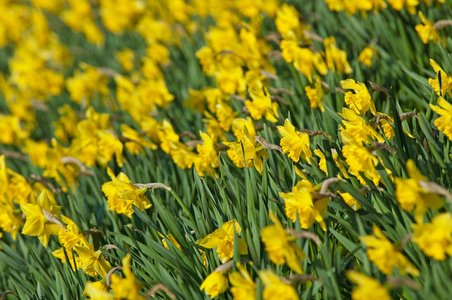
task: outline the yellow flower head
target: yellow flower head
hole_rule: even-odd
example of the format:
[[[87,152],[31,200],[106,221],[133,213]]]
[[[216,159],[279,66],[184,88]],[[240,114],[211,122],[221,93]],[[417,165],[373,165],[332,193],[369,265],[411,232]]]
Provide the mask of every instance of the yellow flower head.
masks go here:
[[[71,99],[79,103],[88,104],[90,100],[94,97],[96,91],[98,93],[103,97],[105,97],[110,93],[108,86],[109,78],[105,75],[101,74],[96,67],[91,66],[83,62],[81,65],[83,72],[77,71],[75,72],[73,77],[66,79],[66,86],[70,94]]]
[[[297,219],[297,214],[302,228],[307,230],[315,221],[319,223],[322,229],[326,232],[326,225],[323,219],[327,210],[328,198],[314,199],[311,194],[314,190],[312,184],[306,180],[300,180],[290,193],[281,193],[278,195],[285,200],[285,207],[286,215],[295,223]]]
[[[340,131],[346,133],[355,139],[357,143],[368,142],[369,137],[380,142],[384,142],[384,138],[371,126],[367,124],[365,119],[358,113],[351,109],[343,108],[341,113],[338,114],[345,119],[342,122],[345,127],[340,126]]]
[[[66,224],[66,228],[60,228],[58,235],[59,241],[62,246],[66,248],[67,252],[71,252],[74,245],[81,245],[88,246],[89,243],[87,242],[81,233],[80,233],[78,228],[74,221],[69,218],[65,216],[62,216],[62,221]]]
[[[329,68],[340,73],[349,74],[353,71],[349,64],[347,60],[347,55],[346,51],[337,48],[336,43],[334,37],[327,37],[324,41],[326,63]]]
[[[423,15],[422,11],[419,10],[418,14],[420,19],[423,24],[419,24],[415,26],[415,29],[418,33],[421,38],[423,43],[426,44],[430,41],[434,41],[435,43],[442,40],[440,39],[439,33],[435,30],[433,26],[434,24]]]
[[[203,47],[196,52],[196,57],[199,59],[203,69],[203,72],[208,75],[214,75],[214,74],[217,69],[217,64],[213,50],[209,47]]]
[[[12,203],[0,201],[0,228],[5,232],[10,232],[13,238],[15,240],[22,224],[23,224],[22,215],[17,211]]]
[[[134,275],[131,270],[130,265],[131,257],[130,253],[123,258],[122,263],[123,273],[125,276],[125,278],[121,278],[118,276],[112,276],[111,281],[111,288],[116,299],[144,300],[145,298],[140,295],[140,291],[142,287],[142,284],[137,282]]]
[[[277,113],[278,105],[276,102],[272,102],[270,95],[266,89],[267,88],[263,88],[263,84],[258,81],[257,83],[253,83],[249,85],[248,89],[250,96],[253,100],[246,100],[245,104],[249,111],[251,116],[254,120],[260,120],[264,116],[269,121],[273,123],[277,122],[278,116],[278,111]]]
[[[98,153],[97,160],[102,166],[106,166],[108,162],[112,160],[114,154],[116,157],[116,162],[120,168],[123,166],[124,161],[122,153],[123,151],[123,145],[116,136],[115,134],[109,131],[99,131],[98,134],[99,141],[98,142]]]
[[[415,14],[416,12],[416,6],[419,5],[419,1],[417,0],[388,0],[388,2],[392,7],[395,10],[400,11],[404,6],[410,14]]]
[[[194,163],[197,158],[197,154],[193,152],[191,148],[180,142],[171,142],[171,150],[170,154],[172,158],[174,163],[183,169],[190,168],[192,167]]]
[[[270,210],[270,217],[275,225],[270,225],[261,230],[261,239],[265,246],[265,249],[268,254],[271,261],[278,265],[288,264],[290,268],[300,275],[302,272],[301,260],[305,259],[305,254],[295,243],[295,238],[289,235],[276,216]]]
[[[232,122],[232,130],[237,139],[238,140],[242,140],[246,135],[253,136],[257,135],[255,130],[253,120],[249,117],[245,118],[235,118]]]
[[[157,145],[148,140],[141,134],[135,130],[125,124],[121,124],[121,129],[122,135],[126,138],[130,140],[131,141],[124,142],[126,147],[132,154],[136,155],[140,153],[144,154],[145,153],[143,148],[147,148],[149,149],[156,150],[157,149]]]
[[[57,206],[54,197],[45,191],[43,191],[39,196],[37,200],[37,204],[22,204],[21,208],[26,217],[26,222],[22,231],[22,234],[33,236],[37,236],[43,245],[47,247],[50,235],[57,235],[60,228],[56,223],[51,222],[52,217],[58,220],[61,209],[61,206]]]
[[[315,148],[314,152],[320,159],[318,166],[327,176],[329,174],[328,173],[325,154],[320,150]],[[331,149],[331,153],[334,161],[339,168],[345,178],[348,178],[348,174],[336,150],[335,149]]]
[[[290,5],[284,3],[277,12],[277,16],[275,22],[277,30],[283,37],[289,34],[290,31],[293,31],[298,29],[300,25],[300,15],[296,8]]]
[[[382,286],[378,280],[357,272],[355,271],[348,271],[347,276],[350,281],[358,285],[352,292],[352,300],[390,300],[392,299],[387,289],[383,286]]]
[[[105,283],[102,281],[91,282],[87,282],[83,295],[89,297],[90,300],[114,300],[115,298],[114,294],[109,293],[109,290]]]
[[[175,246],[180,250],[182,251],[181,248],[180,244],[177,241],[172,234],[168,234],[166,237],[159,232],[158,233],[162,238],[162,242],[164,246],[167,249],[171,249],[168,246],[166,239],[167,239]]]
[[[424,214],[426,213],[429,208],[434,209],[439,209],[445,204],[438,194],[431,193],[422,188],[419,181],[426,181],[427,177],[421,174],[419,170],[416,167],[414,161],[410,159],[406,164],[407,170],[410,178],[406,179],[400,178],[395,178],[396,188],[396,197],[402,209],[410,211],[415,209],[415,218],[417,222],[421,222]]]
[[[377,113],[374,102],[373,102],[369,93],[366,86],[362,83],[356,82],[352,79],[347,79],[340,82],[342,89],[353,89],[355,93],[349,92],[345,93],[345,103],[358,114],[363,113],[361,114],[365,114],[369,109],[373,115],[377,115]]]
[[[414,276],[419,276],[419,271],[415,267],[400,251],[396,250],[390,241],[377,226],[373,227],[374,236],[365,236],[360,238],[363,243],[368,247],[367,254],[370,260],[376,264],[380,271],[387,275],[393,274],[393,268],[396,267],[402,275],[409,273]]]
[[[118,60],[121,65],[121,66],[125,71],[130,72],[134,67],[134,54],[133,50],[129,49],[126,49],[122,51],[115,54],[116,59]]]
[[[236,220],[232,220],[223,224],[222,227],[216,230],[202,239],[197,241],[200,246],[211,249],[213,248],[217,248],[217,253],[219,258],[222,263],[226,262],[233,257],[234,245],[234,230],[238,235],[241,231],[241,227]],[[238,238],[240,254],[248,254],[247,246],[245,242],[240,238]]]
[[[226,291],[228,285],[228,281],[226,277],[223,273],[224,272],[217,271],[213,271],[203,282],[200,287],[200,290],[204,290],[208,294],[210,298],[214,298],[220,294]]]
[[[433,69],[437,75],[436,75],[435,79],[431,78],[429,78],[428,82],[432,87],[434,89],[438,96],[443,96],[443,98],[447,91],[447,93],[452,96],[452,77],[447,74],[433,59],[430,59],[430,63]],[[440,87],[440,78],[441,80],[441,90]],[[441,76],[438,74],[441,73]]]
[[[247,168],[255,167],[261,174],[263,170],[263,162],[264,158],[268,160],[268,154],[262,146],[255,141],[255,138],[248,133],[244,133],[246,134],[237,142],[230,142],[224,143],[230,148],[227,152],[232,161],[240,168],[245,167],[245,161]],[[241,149],[243,144],[243,150]]]
[[[121,173],[116,177],[111,169],[107,168],[107,174],[111,177],[112,181],[103,184],[102,189],[107,198],[108,208],[113,211],[114,210],[120,214],[124,214],[130,218],[131,218],[134,211],[132,205],[134,205],[141,210],[147,209],[152,206],[148,198],[144,195],[148,188],[136,188],[134,185],[124,173]]]
[[[324,109],[324,108],[322,104],[323,102],[323,96],[322,85],[319,79],[315,82],[314,87],[314,88],[307,86],[305,88],[306,97],[307,96],[310,102],[310,107],[313,108],[319,108],[323,113]]]
[[[170,153],[172,148],[171,146],[171,142],[179,142],[179,136],[174,130],[171,124],[168,120],[164,119],[162,122],[159,126],[157,136],[158,134],[158,138],[161,142],[160,147],[164,152],[169,154]]]
[[[430,223],[422,224],[423,223],[413,224],[412,226],[414,233],[412,240],[424,253],[424,254],[437,260],[442,260],[446,259],[446,254],[452,257],[452,214],[447,212],[436,215],[431,221]]]
[[[219,166],[219,162],[218,153],[215,147],[215,141],[213,137],[204,132],[200,131],[200,135],[203,140],[203,143],[197,145],[196,149],[198,153],[198,157],[194,160],[194,164],[199,175],[200,176],[204,176],[205,171],[209,175],[214,173],[214,169]]]
[[[109,271],[110,271],[111,267],[110,263],[103,258],[101,250],[94,251],[93,247],[90,243],[88,246],[75,245],[74,248],[79,256],[77,262],[79,266],[84,272],[93,277],[98,276],[105,277]]]
[[[437,106],[430,104],[430,107],[432,110],[440,115],[441,116],[437,118],[434,123],[438,128],[441,131],[452,141],[452,104],[446,101],[443,97],[439,97],[437,103],[440,106]]]
[[[259,276],[264,284],[265,287],[262,296],[264,300],[282,300],[280,299],[289,300],[298,300],[299,298],[294,288],[290,284],[283,281],[275,274],[269,270],[265,270],[263,271],[259,271]]]
[[[374,156],[368,148],[357,142],[345,132],[342,132],[341,135],[343,140],[346,145],[343,147],[342,152],[344,156],[349,167],[349,173],[355,176],[359,179],[361,183],[365,184],[365,180],[361,177],[360,172],[363,172],[365,176],[373,181],[376,186],[381,178],[375,167],[377,166],[379,161],[377,157]]]
[[[362,207],[360,203],[348,193],[346,192],[343,193],[339,192],[340,195],[346,203],[349,206],[355,210],[353,211],[356,211],[360,209]]]
[[[283,126],[277,126],[279,132],[283,137],[281,140],[281,146],[284,152],[289,153],[289,157],[295,162],[298,162],[301,155],[308,163],[312,158],[312,153],[309,147],[310,145],[309,137],[307,133],[304,133],[295,131],[295,128],[287,118]]]
[[[230,290],[235,300],[248,300],[248,299],[252,300],[256,299],[256,285],[253,281],[248,272],[245,268],[241,263],[237,263],[237,268],[240,272],[234,272],[229,274],[229,281],[232,286]]]
[[[358,61],[368,66],[369,67],[371,67],[373,63],[372,62],[372,58],[377,56],[377,51],[375,47],[373,46],[368,46],[370,47],[365,47],[361,52],[358,57]]]
[[[2,133],[0,136],[0,143],[14,145],[18,145],[30,135],[30,132],[23,129],[19,118],[15,116],[11,115],[5,116],[7,115],[0,115],[0,129]]]

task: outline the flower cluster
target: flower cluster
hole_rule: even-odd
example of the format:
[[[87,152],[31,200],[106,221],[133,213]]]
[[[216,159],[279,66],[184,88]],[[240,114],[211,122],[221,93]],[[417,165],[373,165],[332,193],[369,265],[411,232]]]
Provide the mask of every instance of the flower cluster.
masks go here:
[[[164,293],[171,298],[204,295],[214,298],[221,294],[234,299],[296,299],[312,297],[366,299],[408,298],[416,288],[433,289],[428,268],[444,262],[446,267],[452,254],[452,219],[450,200],[452,121],[452,78],[449,63],[438,57],[450,50],[445,35],[452,21],[439,19],[451,6],[443,0],[330,0],[301,3],[276,0],[217,1],[213,0],[28,0],[20,1],[0,0],[0,249],[7,257],[35,240],[43,262],[46,250],[73,274],[54,270],[60,284],[66,280],[88,299],[143,299]],[[413,59],[411,52],[404,61],[393,55],[393,42],[380,33],[395,26],[412,52],[433,55]],[[15,278],[0,274],[0,282],[8,284],[36,272],[20,267]],[[345,28],[335,28],[319,15],[331,17]],[[389,16],[398,16],[392,27],[379,24]],[[370,34],[362,25],[379,29]],[[379,85],[392,79],[392,88]],[[422,92],[409,87],[422,84]],[[418,74],[407,67],[434,75]],[[401,79],[402,70],[410,76]],[[40,264],[48,279],[50,273]]]

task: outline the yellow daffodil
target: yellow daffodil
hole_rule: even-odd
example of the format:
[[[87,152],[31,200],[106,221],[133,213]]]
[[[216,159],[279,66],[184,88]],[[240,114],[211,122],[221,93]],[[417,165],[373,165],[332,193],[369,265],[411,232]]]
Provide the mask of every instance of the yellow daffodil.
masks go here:
[[[452,141],[452,104],[451,104],[442,97],[439,97],[437,103],[439,106],[434,105],[430,104],[430,107],[432,110],[440,115],[441,116],[437,118],[434,123],[438,128],[441,131]]]
[[[90,2],[87,0],[69,0],[68,3],[71,6],[63,12],[62,16],[63,20],[68,26],[74,30],[82,32],[86,37],[88,41],[95,44],[100,45],[104,44],[105,37],[102,32],[95,23],[94,16],[92,13]]]
[[[452,95],[452,77],[447,74],[433,59],[430,59],[430,63],[432,67],[436,74],[437,74],[435,78],[429,78],[428,82],[430,86],[434,89],[438,96],[440,96],[444,97],[446,93],[447,92],[451,97]],[[441,73],[441,78],[439,78],[439,73]],[[441,91],[440,88],[440,79],[441,81]]]
[[[64,247],[62,247],[58,249],[52,252],[52,253],[56,258],[60,259],[61,263],[66,264],[64,263],[68,263],[66,256],[67,255],[68,260],[69,258],[69,264],[71,268],[73,271],[77,271],[75,268],[74,261],[74,259],[76,263],[78,268],[80,268],[80,260],[78,257],[74,257],[74,255],[73,251],[66,251],[66,255],[65,253]]]
[[[277,113],[278,105],[276,102],[272,102],[270,95],[267,90],[263,87],[263,83],[257,82],[249,85],[249,93],[252,100],[246,100],[245,104],[249,111],[251,116],[254,120],[260,120],[264,116],[269,121],[273,123],[277,122],[278,116],[278,111]]]
[[[212,233],[208,235],[202,239],[197,241],[197,244],[208,249],[217,248],[217,253],[219,258],[222,263],[226,262],[233,257],[234,247],[234,230],[238,235],[241,231],[241,227],[236,220],[232,220],[223,224],[221,228],[217,229]],[[247,244],[240,238],[238,238],[240,254],[248,254]]]
[[[422,11],[419,10],[418,14],[420,19],[423,24],[419,24],[415,26],[415,29],[418,33],[421,38],[423,43],[426,44],[430,41],[436,42],[441,41],[441,39],[438,32],[434,28],[434,24],[423,15]]]
[[[345,127],[340,126],[340,131],[346,133],[355,139],[357,143],[368,142],[369,137],[374,140],[376,140],[380,142],[384,142],[384,138],[371,126],[367,124],[365,119],[358,113],[351,109],[343,108],[341,113],[338,114],[345,119],[342,122]]]
[[[378,280],[357,272],[355,271],[348,271],[347,276],[350,281],[359,286],[353,289],[352,294],[352,300],[390,300],[392,299],[387,289],[383,286],[381,284]]]
[[[0,136],[0,143],[5,144],[14,145],[18,145],[31,134],[23,129],[21,125],[18,117],[10,115],[8,116],[4,115],[0,115],[0,129],[2,133]]]
[[[235,118],[232,122],[232,130],[237,139],[238,140],[242,140],[246,135],[253,136],[257,135],[256,131],[254,127],[254,123],[250,117],[245,118]]]
[[[174,142],[179,142],[179,136],[174,130],[171,124],[168,120],[163,120],[161,124],[159,125],[158,132],[157,134],[160,141],[161,142],[160,147],[164,152],[169,154],[170,153],[172,148],[171,143]]]
[[[100,250],[94,251],[93,247],[90,243],[88,246],[75,245],[74,249],[77,253],[79,258],[77,262],[80,264],[79,266],[84,272],[93,277],[98,276],[105,277],[110,270],[111,266],[109,262],[105,260],[102,256],[102,251]]]
[[[319,223],[322,229],[326,232],[326,225],[323,219],[327,210],[328,198],[314,199],[311,194],[314,190],[312,184],[306,180],[300,180],[290,193],[281,193],[278,195],[285,200],[285,207],[286,215],[294,222],[296,222],[297,218],[300,220],[301,228],[308,229],[315,221]]]
[[[343,199],[347,205],[354,209],[354,211],[360,210],[362,206],[361,205],[355,198],[348,193],[344,192],[344,193],[339,192],[340,195]]]
[[[414,231],[412,239],[424,253],[424,254],[437,260],[446,260],[446,255],[452,256],[452,214],[447,212],[436,215],[429,223],[424,224],[420,223],[411,225]]]
[[[168,234],[166,237],[160,233],[158,233],[162,238],[162,242],[165,248],[170,249],[168,246],[167,241],[167,239],[175,246],[180,250],[181,250],[181,246],[180,245],[177,241],[172,234]]]
[[[119,140],[116,135],[110,131],[98,131],[98,153],[97,160],[101,165],[106,166],[108,162],[112,160],[114,154],[116,157],[116,162],[120,168],[123,166],[124,161],[122,153],[123,151],[123,144]]]
[[[220,101],[220,102],[216,104],[216,113],[219,123],[219,124],[224,131],[228,132],[230,129],[233,121],[237,114],[227,103]]]
[[[289,157],[295,162],[298,162],[301,155],[308,163],[312,158],[312,153],[309,147],[310,145],[309,137],[307,133],[299,132],[295,131],[295,128],[289,120],[290,119],[286,119],[284,125],[285,126],[277,126],[279,132],[283,137],[281,140],[281,147],[285,153],[289,153]]]
[[[314,152],[320,159],[318,166],[327,176],[329,174],[328,173],[325,154],[320,150],[315,148]],[[348,174],[336,150],[335,149],[331,149],[331,153],[334,161],[339,168],[345,178],[348,178]]]
[[[439,195],[426,191],[420,184],[421,181],[427,181],[428,178],[420,173],[420,172],[416,167],[414,161],[410,159],[407,161],[406,165],[409,177],[408,179],[399,178],[395,178],[396,188],[396,197],[402,209],[410,211],[414,209],[415,218],[417,222],[421,223],[423,216],[429,208],[434,209],[440,209],[444,204],[444,202]]]
[[[118,52],[115,55],[116,58],[121,65],[122,68],[127,72],[129,72],[133,70],[134,66],[134,54],[133,50],[129,49],[125,49],[125,50]]]
[[[375,263],[381,272],[387,275],[393,274],[393,268],[396,267],[400,272],[403,275],[408,273],[414,276],[419,276],[419,271],[400,251],[396,250],[392,243],[390,241],[376,225],[373,229],[374,236],[371,235],[360,237],[360,241],[368,247],[367,254],[370,260]]]
[[[132,29],[134,24],[135,19],[139,16],[144,9],[145,6],[139,1],[119,0],[99,0],[100,8],[100,15],[102,18],[102,22],[106,29],[114,33],[118,34],[125,30]]]
[[[245,268],[241,263],[237,263],[237,268],[240,272],[233,272],[229,274],[229,281],[232,287],[230,289],[233,296],[234,300],[248,300],[248,299],[252,300],[256,299],[256,285],[253,281],[248,272]]]
[[[298,300],[299,298],[297,294],[295,289],[288,283],[287,283],[282,280],[275,274],[269,270],[259,271],[259,275],[264,285],[264,290],[262,296],[264,300],[278,300],[282,299],[289,300]]]
[[[322,54],[319,52],[315,52],[308,48],[304,48],[296,47],[293,59],[294,68],[299,71],[306,76],[310,83],[312,81],[312,77],[315,73],[315,69],[320,75],[326,75],[328,72],[328,67],[326,63],[323,58]],[[281,49],[283,49],[283,45],[281,42]]]
[[[69,142],[69,139],[75,137],[77,133],[77,125],[80,121],[79,117],[76,113],[70,106],[66,104],[58,109],[58,113],[60,114],[59,120],[53,124],[56,128],[54,133],[57,138],[66,143]]]
[[[110,293],[108,288],[104,282],[102,281],[90,282],[90,281],[86,283],[85,289],[83,293],[83,296],[90,297],[87,299],[94,300],[112,300],[116,299],[114,295]]]
[[[305,88],[305,92],[310,102],[310,107],[313,108],[319,108],[323,113],[324,109],[324,108],[322,104],[323,102],[323,94],[321,81],[317,80],[314,85],[314,88],[307,86]]]
[[[27,218],[22,231],[22,234],[33,236],[37,236],[43,245],[47,247],[50,235],[57,235],[60,229],[59,225],[53,222],[52,218],[58,220],[61,209],[61,206],[57,206],[55,200],[51,194],[49,194],[44,190],[39,196],[37,200],[37,204],[22,204],[21,209]]]
[[[88,243],[80,232],[77,226],[74,221],[69,218],[65,216],[62,216],[62,221],[66,224],[66,228],[60,228],[58,235],[59,241],[62,246],[66,248],[67,252],[73,251],[72,250],[73,246],[78,245],[88,245]]]
[[[329,37],[324,40],[325,54],[325,58],[327,66],[334,71],[341,73],[348,74],[353,71],[349,64],[347,60],[347,55],[346,51],[337,48],[336,43],[334,37]]]
[[[214,173],[214,169],[219,166],[219,162],[218,153],[215,147],[215,141],[212,136],[209,135],[200,131],[200,135],[203,140],[202,144],[199,144],[195,147],[198,153],[198,157],[194,160],[194,164],[199,175],[200,176],[204,176],[204,173],[210,174],[210,175]]]
[[[297,273],[301,275],[302,271],[301,260],[305,259],[305,254],[295,243],[295,238],[288,234],[277,217],[270,210],[270,218],[274,224],[266,227],[261,231],[261,239],[265,246],[265,249],[268,254],[271,261],[278,265],[282,265],[286,262],[289,267]]]
[[[210,298],[214,298],[220,294],[226,291],[228,285],[228,281],[225,275],[220,271],[214,271],[210,274],[209,274],[203,282],[200,287],[200,290],[204,290],[209,296]]]
[[[388,0],[388,2],[392,7],[395,10],[399,11],[403,8],[405,7],[407,11],[411,14],[415,14],[416,12],[416,6],[420,5],[419,4],[419,0]]]
[[[346,92],[345,97],[345,103],[353,110],[358,114],[365,114],[370,109],[372,114],[376,115],[377,113],[374,102],[373,102],[365,84],[357,82],[352,79],[347,79],[340,82],[342,89],[352,89],[355,93],[350,92]]]
[[[197,158],[197,154],[193,152],[191,148],[180,142],[171,142],[171,150],[170,154],[172,158],[174,163],[182,169],[191,168]]]
[[[342,154],[345,156],[346,162],[349,167],[349,173],[355,176],[359,179],[361,183],[365,184],[365,180],[361,177],[360,172],[364,173],[365,176],[373,181],[376,186],[381,178],[379,174],[376,169],[379,161],[377,157],[374,156],[368,148],[364,146],[360,143],[357,143],[354,139],[344,132],[342,132],[342,138],[345,144],[342,150]]]
[[[107,172],[110,177],[111,177],[112,181],[103,184],[102,189],[107,198],[108,208],[113,211],[113,210],[120,214],[124,214],[128,217],[131,218],[134,211],[132,205],[135,205],[138,209],[142,210],[150,208],[152,205],[147,197],[144,195],[148,188],[136,188],[134,185],[124,173],[121,173],[117,176],[115,176],[112,170],[108,167]]]
[[[140,153],[144,154],[144,150],[143,147],[146,148],[150,149],[155,150],[157,149],[157,145],[148,140],[141,134],[135,130],[125,124],[121,124],[121,128],[122,136],[131,141],[125,141],[125,146],[132,154],[136,155]]]
[[[17,234],[23,222],[20,212],[16,210],[12,201],[4,199],[0,199],[0,228],[5,232],[10,232],[14,240],[17,238]]]
[[[73,77],[66,79],[66,86],[70,94],[71,99],[79,103],[88,104],[90,100],[94,97],[96,91],[102,97],[106,97],[110,92],[108,86],[108,82],[109,80],[107,76],[100,73],[96,68],[85,63],[81,63],[81,68],[84,72],[76,71]]]
[[[375,47],[373,46],[367,46],[369,47],[365,47],[361,52],[358,57],[358,61],[364,64],[369,67],[371,67],[373,63],[372,60],[373,56],[377,57],[377,51]]]
[[[215,71],[217,70],[217,66],[214,52],[213,52],[212,48],[208,47],[203,47],[196,52],[196,57],[199,59],[203,69],[203,72],[208,75],[214,75]]]
[[[262,146],[256,142],[254,137],[249,134],[245,134],[238,142],[224,142],[229,148],[227,152],[228,155],[235,164],[240,168],[245,167],[245,162],[247,168],[254,167],[262,174],[263,168],[263,162],[264,158],[268,160],[268,154]]]
[[[365,15],[367,11],[373,10],[376,12],[382,10],[386,8],[386,3],[382,0],[326,0],[329,9],[333,11],[343,11],[345,10],[348,15],[356,14],[359,10],[360,12]]]
[[[288,35],[292,31],[298,30],[300,25],[300,15],[296,8],[291,5],[285,3],[278,9],[275,21],[277,30],[283,37]]]
[[[123,258],[122,263],[122,271],[126,278],[121,278],[113,274],[111,278],[111,288],[114,295],[115,299],[134,300],[142,300],[147,299],[140,295],[140,291],[143,285],[137,282],[133,273],[132,273],[130,265],[131,257],[130,253]]]

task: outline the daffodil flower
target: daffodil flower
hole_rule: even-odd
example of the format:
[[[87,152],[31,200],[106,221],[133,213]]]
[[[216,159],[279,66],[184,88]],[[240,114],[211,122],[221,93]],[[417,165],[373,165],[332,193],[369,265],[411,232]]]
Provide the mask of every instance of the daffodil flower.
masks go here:
[[[219,258],[222,263],[226,262],[233,257],[234,247],[234,230],[238,235],[241,231],[241,227],[236,220],[232,220],[225,223],[221,227],[197,242],[200,246],[211,249],[213,248],[217,248],[217,253]],[[246,243],[240,238],[238,238],[240,254],[247,254],[248,252]]]
[[[37,204],[22,204],[21,208],[26,217],[26,221],[23,229],[22,234],[33,236],[37,236],[43,245],[47,247],[50,235],[57,235],[61,226],[51,221],[52,217],[58,219],[61,210],[61,206],[57,206],[55,201],[52,196],[45,191],[43,191],[39,196],[37,200]]]

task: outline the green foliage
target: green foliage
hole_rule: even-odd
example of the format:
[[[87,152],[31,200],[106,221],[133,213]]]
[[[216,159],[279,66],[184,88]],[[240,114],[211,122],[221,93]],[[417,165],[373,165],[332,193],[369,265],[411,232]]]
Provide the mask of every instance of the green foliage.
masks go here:
[[[343,120],[338,114],[345,105],[342,94],[334,90],[342,79],[353,78],[361,82],[372,81],[390,89],[392,97],[388,99],[382,92],[373,92],[372,97],[379,111],[394,117],[394,139],[385,141],[396,151],[378,150],[377,154],[387,169],[380,164],[378,170],[384,182],[383,190],[368,180],[369,191],[363,194],[356,178],[331,184],[330,190],[350,193],[362,206],[363,210],[355,211],[341,199],[331,199],[325,219],[327,232],[314,223],[308,231],[317,235],[322,242],[321,246],[308,239],[298,239],[297,244],[308,254],[303,264],[304,272],[319,279],[297,287],[302,299],[333,299],[350,298],[352,286],[344,273],[352,268],[382,281],[386,278],[369,259],[358,237],[371,234],[373,225],[379,226],[393,243],[400,243],[412,231],[413,215],[401,209],[395,197],[394,177],[407,177],[405,162],[411,158],[429,180],[450,190],[452,179],[450,142],[433,123],[435,115],[428,106],[437,99],[426,79],[434,76],[427,59],[432,58],[452,73],[451,40],[446,34],[445,46],[422,43],[414,29],[419,17],[390,9],[364,17],[330,12],[323,1],[290,1],[307,17],[322,21],[310,21],[311,31],[323,36],[335,36],[339,48],[346,50],[354,72],[346,77],[330,72],[324,79],[331,89],[324,97],[325,112],[311,109],[304,89],[310,82],[291,66],[282,61],[273,61],[279,78],[272,81],[272,86],[293,92],[282,96],[287,105],[280,105],[280,121],[288,117],[297,128],[324,131],[332,137],[318,136],[311,139],[311,149],[321,149],[325,156],[329,177],[321,171],[316,163],[310,164],[303,160],[297,163],[277,151],[270,150],[261,174],[253,168],[238,169],[223,151],[219,153],[220,165],[215,176],[200,177],[194,169],[184,170],[176,166],[162,150],[146,150],[145,154],[133,155],[125,150],[126,163],[121,170],[113,161],[108,164],[116,174],[122,171],[135,183],[162,182],[173,190],[151,189],[146,193],[153,206],[144,212],[136,208],[131,219],[108,210],[106,200],[101,190],[102,184],[110,180],[102,167],[91,167],[92,176],[81,177],[73,192],[57,194],[57,203],[63,207],[62,214],[71,217],[81,230],[100,229],[88,238],[103,254],[113,266],[121,266],[121,259],[129,252],[132,256],[132,270],[139,281],[144,283],[143,294],[159,282],[181,299],[208,299],[199,287],[205,278],[221,263],[215,250],[202,248],[195,243],[231,219],[237,219],[242,228],[241,238],[247,243],[249,255],[238,254],[238,234],[234,235],[234,263],[243,259],[253,262],[252,276],[260,269],[271,268],[281,275],[290,275],[288,266],[277,266],[271,262],[260,239],[260,231],[271,223],[268,211],[273,211],[285,227],[300,230],[300,225],[287,219],[284,209],[284,202],[278,193],[291,191],[298,179],[294,168],[307,170],[309,180],[315,185],[330,177],[344,176],[332,159],[332,150],[336,151],[344,162],[339,130]],[[81,299],[86,282],[101,279],[90,277],[80,270],[74,271],[53,256],[52,252],[60,247],[56,237],[52,236],[48,248],[44,248],[37,238],[18,234],[17,241],[5,233],[0,242],[0,291],[12,290],[22,299]],[[196,134],[205,128],[201,115],[182,106],[189,89],[200,89],[212,85],[212,79],[204,75],[194,53],[205,44],[200,34],[183,39],[179,48],[171,48],[171,65],[163,69],[168,89],[176,98],[166,110],[160,109],[158,119],[168,118],[177,132],[189,131]],[[420,286],[416,290],[404,284],[390,291],[394,299],[448,299],[452,293],[451,278],[452,260],[439,261],[426,257],[414,243],[408,242],[402,251],[420,271],[419,277],[411,279]],[[146,45],[139,36],[127,32],[119,36],[107,33],[105,47],[99,48],[87,42],[84,37],[71,31],[57,20],[56,32],[69,49],[82,48],[78,54],[75,50],[73,65],[66,73],[71,74],[80,61],[120,71],[113,53],[127,47],[143,53]],[[32,137],[36,139],[48,139],[53,136],[52,122],[57,120],[56,108],[70,102],[69,95],[65,93],[50,100],[48,114],[38,114],[38,125]],[[358,52],[376,37],[379,60],[370,68],[357,62]],[[14,158],[7,158],[8,167],[25,176],[42,172],[30,163]],[[262,129],[258,134],[271,143],[279,144],[280,136],[271,122],[261,121]],[[13,53],[8,47],[0,50],[0,70],[6,74],[8,59]],[[438,20],[449,17],[447,9],[431,8],[429,12],[429,19]],[[125,112],[109,112],[98,103],[93,103],[96,109],[118,115],[132,127],[134,122]],[[165,236],[171,233],[181,246],[181,251],[165,237],[169,250],[164,247],[159,233]],[[417,116],[402,122],[397,115],[414,110]],[[169,295],[160,290],[154,298],[169,299]],[[200,250],[206,251],[207,265],[203,264]],[[452,211],[449,200],[441,211]],[[257,280],[259,298],[264,286]],[[232,299],[231,293],[227,292],[219,298]],[[2,150],[14,150],[13,146],[1,145]],[[274,30],[269,24],[261,35]],[[108,251],[106,245],[115,245]],[[11,294],[5,299],[15,299]]]

